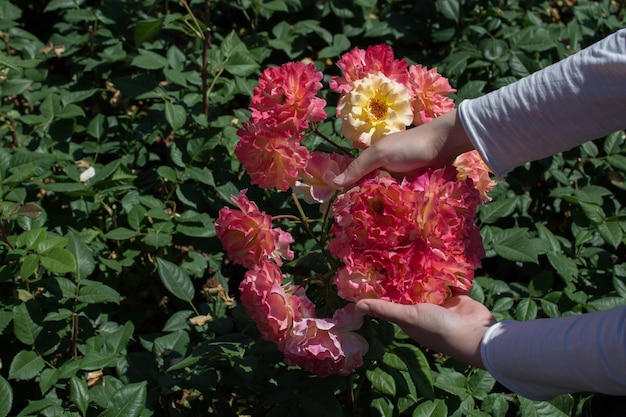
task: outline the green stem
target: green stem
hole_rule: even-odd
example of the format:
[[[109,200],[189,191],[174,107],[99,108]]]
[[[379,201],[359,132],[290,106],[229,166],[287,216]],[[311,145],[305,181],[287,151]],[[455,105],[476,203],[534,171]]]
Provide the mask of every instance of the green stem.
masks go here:
[[[344,148],[322,133],[317,129],[317,125],[312,128],[312,132],[321,138],[332,146],[339,150],[341,153],[349,155],[351,154],[350,149]]]
[[[181,3],[184,7],[188,13],[192,20],[195,26],[195,28],[194,28],[189,25],[190,29],[191,29],[195,32],[198,37],[204,40],[205,38],[204,34],[199,24],[197,19],[190,8],[186,0],[180,0]]]
[[[193,303],[191,301],[187,302],[189,303],[194,312],[196,316],[199,316],[200,314]]]

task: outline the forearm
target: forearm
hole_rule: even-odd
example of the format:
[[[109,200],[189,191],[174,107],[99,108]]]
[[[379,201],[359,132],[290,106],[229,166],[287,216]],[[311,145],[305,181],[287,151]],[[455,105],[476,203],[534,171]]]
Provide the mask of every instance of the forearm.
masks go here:
[[[485,161],[496,174],[501,177],[518,165],[564,151],[586,142],[626,128],[626,43],[626,28],[584,50],[512,84],[473,100],[466,100],[459,105],[459,117],[470,139]]]
[[[611,310],[568,317],[535,320],[524,322],[509,321],[499,323],[489,328],[483,337],[481,345],[481,356],[486,369],[490,371],[498,381],[514,392],[533,400],[548,400],[560,394],[585,391],[602,393],[612,395],[626,395],[626,305]]]

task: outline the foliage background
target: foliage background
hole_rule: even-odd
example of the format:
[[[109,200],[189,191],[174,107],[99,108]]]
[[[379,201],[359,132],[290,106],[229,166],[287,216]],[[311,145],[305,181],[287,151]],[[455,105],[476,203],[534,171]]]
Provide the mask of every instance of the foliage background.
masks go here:
[[[510,393],[485,372],[421,349],[392,324],[368,320],[362,331],[372,346],[364,367],[351,377],[317,378],[285,365],[274,345],[263,342],[237,300],[237,287],[244,271],[226,260],[212,225],[219,209],[244,187],[263,210],[274,214],[292,209],[288,195],[269,194],[252,186],[233,155],[237,128],[249,115],[247,108],[258,74],[267,66],[302,59],[311,60],[328,75],[336,72],[333,62],[346,50],[388,41],[399,57],[439,69],[458,90],[456,102],[483,94],[533,72],[625,26],[624,1],[532,1],[286,0],[178,0],[0,0],[0,257],[0,416],[197,416],[201,415],[308,416],[576,416],[587,394],[565,395],[550,402],[535,403]],[[529,319],[582,313],[626,304],[624,176],[626,172],[624,132],[618,132],[562,154],[519,167],[493,191],[494,200],[480,209],[478,220],[488,253],[471,294],[491,308],[499,319]],[[296,249],[310,254],[294,267],[306,274],[314,262],[317,248],[301,234]],[[78,178],[88,165],[96,168],[96,176],[83,183]],[[332,133],[337,126],[322,126]]]

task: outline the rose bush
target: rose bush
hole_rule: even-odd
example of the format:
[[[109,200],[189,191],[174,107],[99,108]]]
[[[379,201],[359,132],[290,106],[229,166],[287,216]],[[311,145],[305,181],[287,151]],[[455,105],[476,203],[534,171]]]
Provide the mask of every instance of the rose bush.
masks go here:
[[[240,139],[234,152],[250,177],[251,183],[272,191],[283,192],[292,189],[294,199],[300,194],[306,203],[319,204],[323,216],[322,236],[314,236],[319,245],[331,255],[322,285],[345,301],[340,307],[331,308],[328,296],[320,298],[317,305],[307,296],[307,283],[295,284],[281,268],[283,259],[291,260],[295,257],[288,244],[295,242],[290,233],[273,227],[271,215],[260,212],[243,191],[232,199],[238,208],[223,207],[215,224],[217,235],[230,259],[248,269],[240,286],[241,300],[265,340],[276,343],[287,364],[296,365],[319,376],[334,374],[348,375],[361,365],[369,344],[358,332],[363,320],[350,303],[365,298],[378,298],[406,304],[426,302],[440,304],[453,294],[468,293],[472,286],[473,274],[484,254],[481,237],[474,223],[477,208],[494,184],[476,151],[459,157],[457,166],[421,170],[408,177],[397,179],[382,171],[373,172],[347,191],[341,190],[333,184],[333,178],[345,169],[358,149],[366,148],[385,136],[431,120],[453,109],[453,101],[445,95],[455,91],[437,71],[396,58],[390,45],[381,44],[362,49],[356,48],[343,55],[336,64],[344,74],[330,78],[329,87],[339,94],[335,115],[341,122],[343,135],[351,142],[352,150],[345,151],[341,139],[322,137],[342,153],[305,148],[302,143],[308,135],[323,136],[314,126],[326,118],[326,101],[317,96],[323,76],[311,63],[291,62],[264,70],[255,89],[250,106],[251,117],[238,132]],[[317,317],[317,307],[333,314],[331,318]],[[292,216],[299,222],[306,223],[307,218]]]

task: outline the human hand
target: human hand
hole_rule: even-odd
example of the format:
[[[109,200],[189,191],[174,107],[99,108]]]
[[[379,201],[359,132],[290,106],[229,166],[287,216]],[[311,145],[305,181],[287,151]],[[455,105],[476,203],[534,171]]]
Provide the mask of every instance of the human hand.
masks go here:
[[[485,368],[480,353],[480,346],[483,335],[491,325],[496,323],[495,318],[485,306],[465,295],[452,296],[441,305],[428,304],[404,305],[376,299],[366,299],[358,301],[355,307],[360,311],[371,316],[393,322],[399,325],[411,338],[427,348],[447,355],[473,366]]]
[[[419,126],[386,136],[362,152],[343,172],[334,179],[335,184],[340,187],[350,186],[367,174],[379,168],[393,174],[408,174],[420,168],[428,166],[436,167],[452,163],[459,154],[472,150],[473,147],[462,125],[458,119],[456,108],[431,121]]]

